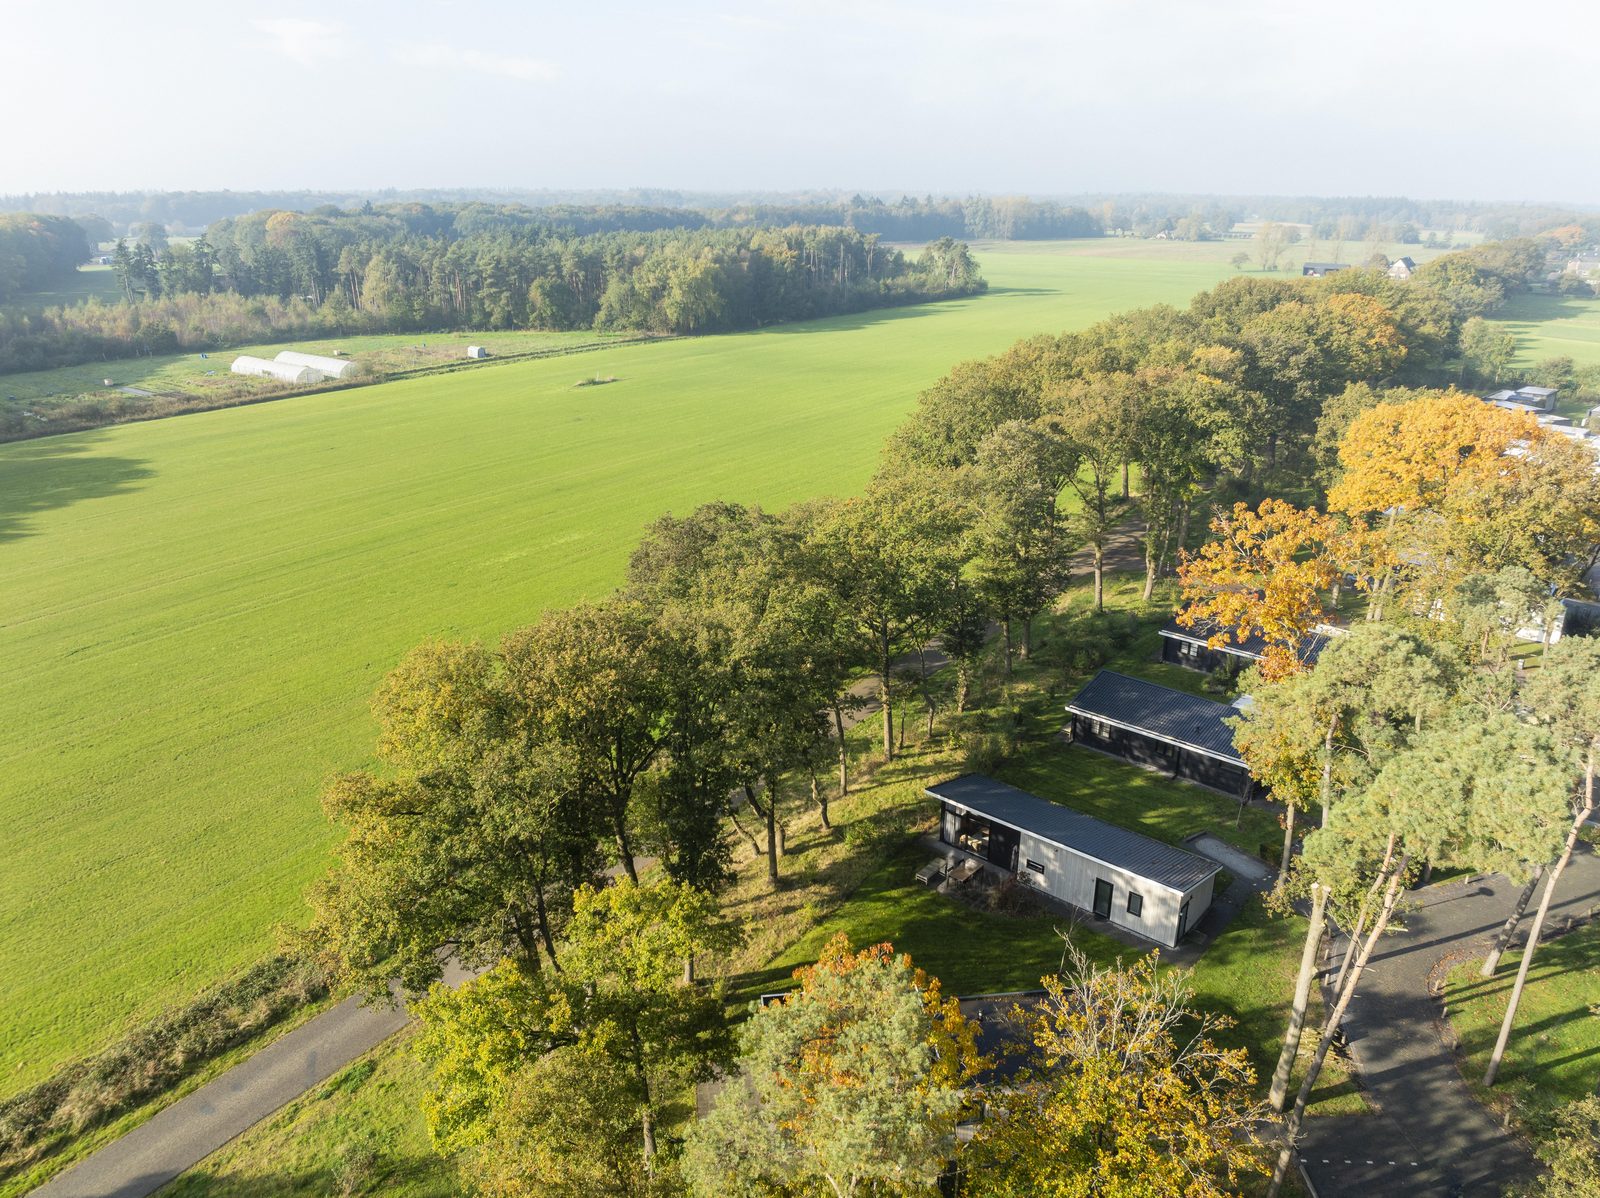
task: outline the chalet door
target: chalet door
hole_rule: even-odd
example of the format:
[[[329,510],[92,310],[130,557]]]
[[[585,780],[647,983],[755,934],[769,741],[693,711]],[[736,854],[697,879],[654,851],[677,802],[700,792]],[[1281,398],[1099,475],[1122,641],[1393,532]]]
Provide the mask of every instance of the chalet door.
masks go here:
[[[1113,894],[1113,888],[1111,883],[1103,879],[1096,879],[1093,904],[1093,913],[1097,918],[1109,919]]]

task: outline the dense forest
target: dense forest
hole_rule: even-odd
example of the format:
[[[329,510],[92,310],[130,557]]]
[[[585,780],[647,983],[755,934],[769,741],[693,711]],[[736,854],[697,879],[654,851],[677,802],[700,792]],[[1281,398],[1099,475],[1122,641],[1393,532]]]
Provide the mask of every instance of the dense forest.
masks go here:
[[[264,213],[216,225],[207,237],[157,251],[153,245],[119,243],[114,260],[128,303],[90,303],[33,314],[0,314],[0,372],[51,368],[95,359],[226,346],[275,336],[454,329],[592,328],[682,335],[731,330],[974,293],[985,285],[965,244],[940,238],[914,258],[854,230],[822,227],[606,233],[574,236],[521,222],[520,212],[404,205],[345,214]]]

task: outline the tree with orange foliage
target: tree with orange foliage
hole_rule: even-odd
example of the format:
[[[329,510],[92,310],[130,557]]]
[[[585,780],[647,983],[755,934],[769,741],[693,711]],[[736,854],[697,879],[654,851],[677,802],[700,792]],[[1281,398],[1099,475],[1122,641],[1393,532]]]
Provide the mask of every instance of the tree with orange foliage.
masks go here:
[[[1342,474],[1329,493],[1329,510],[1345,514],[1366,546],[1367,586],[1376,593],[1368,618],[1380,618],[1403,559],[1428,568],[1411,572],[1418,602],[1427,607],[1464,577],[1521,565],[1547,583],[1575,584],[1574,568],[1600,536],[1600,488],[1590,450],[1542,427],[1528,414],[1501,409],[1463,393],[1435,391],[1401,403],[1379,403],[1352,420],[1338,451]]]
[[[741,1035],[741,1078],[729,1080],[710,1115],[693,1126],[687,1145],[683,1169],[696,1195],[774,1195],[828,1193],[835,1195],[929,1193],[956,1150],[955,1125],[966,1088],[986,1062],[977,1054],[975,1028],[960,1012],[958,1000],[943,997],[940,984],[884,943],[854,952],[842,932],[827,943],[817,964],[794,971],[799,988],[754,1012]]]
[[[1178,570],[1185,607],[1177,619],[1183,627],[1213,629],[1207,643],[1214,648],[1256,636],[1268,643],[1260,671],[1269,680],[1287,677],[1303,668],[1302,648],[1317,624],[1327,616],[1321,596],[1338,578],[1336,550],[1341,535],[1335,522],[1313,508],[1300,509],[1285,501],[1268,498],[1254,511],[1242,502],[1212,520],[1211,529],[1217,535],[1194,554],[1186,554]]]

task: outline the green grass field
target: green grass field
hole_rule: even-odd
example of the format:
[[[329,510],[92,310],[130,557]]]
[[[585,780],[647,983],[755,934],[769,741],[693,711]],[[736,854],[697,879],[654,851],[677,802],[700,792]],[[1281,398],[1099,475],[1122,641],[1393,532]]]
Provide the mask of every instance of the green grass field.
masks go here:
[[[407,648],[430,635],[492,637],[556,605],[614,586],[641,528],[656,515],[718,497],[780,506],[803,497],[856,490],[917,392],[958,360],[999,350],[1024,334],[1080,326],[1116,309],[1185,298],[1232,272],[1226,263],[1115,259],[1067,248],[985,255],[990,295],[930,307],[892,310],[745,335],[624,347],[126,426],[0,447],[0,727],[0,818],[7,830],[0,896],[0,1092],[13,1090],[263,952],[274,922],[301,919],[301,888],[324,868],[331,835],[316,804],[322,778],[366,760],[374,732],[365,704],[376,682]],[[573,389],[575,378],[598,371],[620,379],[607,387]]]
[[[1520,366],[1528,366],[1547,358],[1560,356],[1569,357],[1579,366],[1600,364],[1600,298],[1590,299],[1528,294],[1513,297],[1495,319],[1517,338],[1518,352],[1514,362]]]

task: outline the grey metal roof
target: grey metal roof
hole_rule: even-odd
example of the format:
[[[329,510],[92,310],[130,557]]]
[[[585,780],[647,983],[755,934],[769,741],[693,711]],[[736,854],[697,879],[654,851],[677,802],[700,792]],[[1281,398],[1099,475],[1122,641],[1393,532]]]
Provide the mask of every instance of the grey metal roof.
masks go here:
[[[1222,722],[1238,714],[1231,706],[1103,669],[1078,694],[1066,708],[1069,712],[1103,719],[1238,765],[1245,764],[1234,747],[1232,730]]]
[[[958,805],[976,813],[1182,893],[1190,891],[1221,868],[1213,861],[1034,795],[984,775],[968,774],[927,788],[926,795]]]
[[[1159,635],[1163,637],[1203,644],[1219,629],[1214,621],[1204,621],[1193,628],[1184,628],[1175,618],[1160,630]],[[1229,643],[1216,647],[1216,651],[1259,660],[1264,656],[1268,645],[1263,637],[1252,635],[1241,640],[1235,639]],[[1306,662],[1315,662],[1329,639],[1316,632],[1308,635],[1301,647],[1300,658]]]

